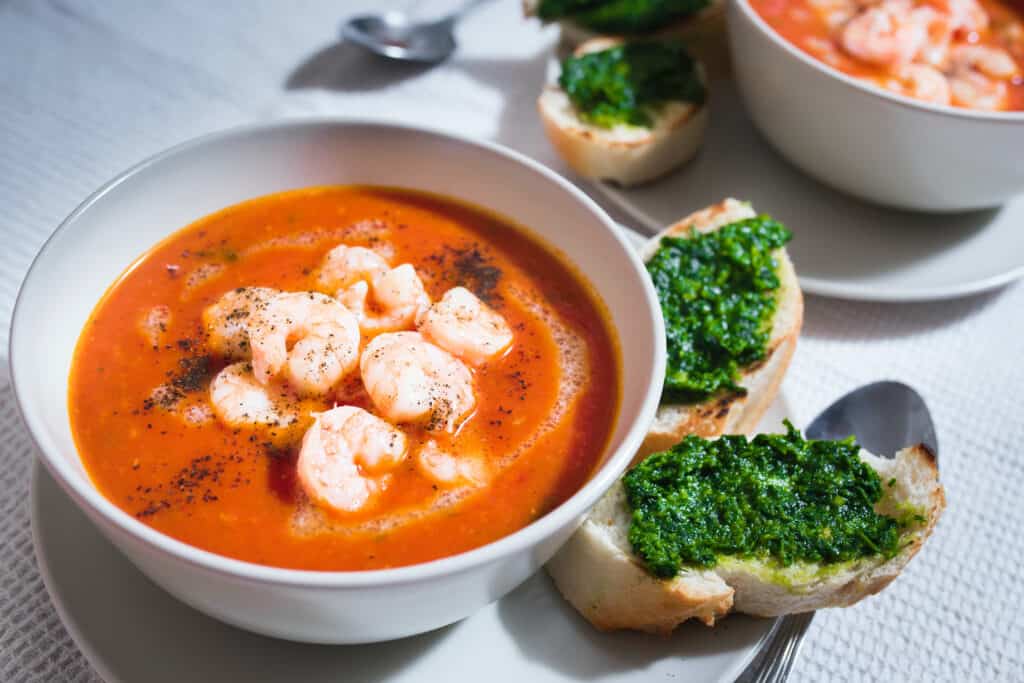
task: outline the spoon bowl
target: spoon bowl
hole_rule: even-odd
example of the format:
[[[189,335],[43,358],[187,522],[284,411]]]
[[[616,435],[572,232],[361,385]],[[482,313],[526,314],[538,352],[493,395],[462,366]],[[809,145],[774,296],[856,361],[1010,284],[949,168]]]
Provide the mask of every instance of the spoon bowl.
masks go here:
[[[365,15],[354,17],[342,26],[343,37],[379,55],[396,60],[429,63],[443,61],[456,49],[456,42],[452,33],[454,18],[450,17],[438,21],[426,23],[411,22],[404,13],[391,12],[381,15]]]
[[[806,437],[816,439],[842,439],[854,434],[861,447],[876,455],[890,457],[903,448],[921,443],[937,457],[938,445],[934,425],[924,400],[916,391],[907,385],[896,381],[881,381],[863,386],[841,397],[821,413],[806,429]]]

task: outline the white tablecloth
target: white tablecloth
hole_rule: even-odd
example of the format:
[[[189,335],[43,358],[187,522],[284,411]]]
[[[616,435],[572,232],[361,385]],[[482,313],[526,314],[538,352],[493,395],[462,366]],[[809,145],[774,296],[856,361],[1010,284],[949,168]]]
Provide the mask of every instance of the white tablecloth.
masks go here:
[[[0,629],[0,680],[92,680],[96,677],[59,622],[37,572],[31,548],[27,492],[32,453],[12,405],[6,366],[8,327],[16,290],[36,250],[64,216],[103,181],[144,157],[190,137],[240,123],[303,115],[357,115],[421,122],[503,142],[563,171],[540,131],[534,103],[555,34],[520,19],[516,0],[501,0],[475,11],[460,28],[461,50],[453,61],[433,70],[381,62],[336,41],[337,27],[345,15],[388,3],[306,0],[300,2],[187,0],[142,3],[131,0],[0,0],[0,355]],[[946,303],[907,305],[869,305],[808,297],[804,333],[783,390],[798,417],[810,417],[838,395],[866,381],[893,377],[909,382],[924,394],[937,420],[948,509],[931,542],[891,588],[851,609],[823,612],[815,620],[793,678],[803,680],[1024,680],[1024,602],[1019,571],[1024,561],[1024,515],[1020,501],[1024,475],[1024,414],[1018,401],[1024,378],[1024,287],[1016,284],[994,293]],[[446,2],[404,3],[425,14],[446,8]]]

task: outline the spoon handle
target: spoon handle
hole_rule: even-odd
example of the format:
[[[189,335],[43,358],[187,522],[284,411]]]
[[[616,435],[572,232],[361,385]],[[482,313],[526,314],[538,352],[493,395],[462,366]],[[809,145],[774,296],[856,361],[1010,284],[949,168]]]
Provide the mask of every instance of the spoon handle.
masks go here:
[[[435,22],[433,22],[437,25],[447,24],[452,26],[465,15],[480,5],[490,1],[491,0],[468,0],[459,7]]]

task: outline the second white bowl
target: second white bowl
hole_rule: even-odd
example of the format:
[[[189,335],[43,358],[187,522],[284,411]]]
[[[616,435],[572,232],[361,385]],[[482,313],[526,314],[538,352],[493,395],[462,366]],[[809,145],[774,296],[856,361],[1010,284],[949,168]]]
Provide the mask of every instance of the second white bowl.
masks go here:
[[[804,53],[776,33],[745,0],[728,0],[728,29],[734,72],[746,106],[757,128],[783,156],[810,175],[835,188],[876,203],[904,209],[943,212],[993,207],[1024,191],[1024,163],[1020,162],[1024,143],[1024,112],[991,113],[929,104],[893,94],[850,77]]]

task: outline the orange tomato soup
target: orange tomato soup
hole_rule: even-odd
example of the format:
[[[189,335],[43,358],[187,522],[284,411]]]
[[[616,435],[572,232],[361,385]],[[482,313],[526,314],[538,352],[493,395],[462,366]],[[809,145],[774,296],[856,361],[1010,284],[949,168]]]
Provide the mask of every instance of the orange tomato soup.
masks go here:
[[[849,75],[899,94],[929,102],[976,109],[999,110],[1024,110],[1024,5],[1021,0],[845,0],[749,0],[751,6],[780,36],[809,55]]]
[[[255,199],[223,210],[182,229],[141,257],[108,291],[81,334],[71,370],[69,400],[71,423],[82,461],[99,490],[122,509],[161,532],[208,551],[265,565],[318,570],[365,570],[407,565],[460,553],[506,536],[551,511],[581,487],[601,459],[617,414],[621,383],[617,343],[600,302],[573,268],[520,229],[491,214],[440,197],[391,188],[346,186],[304,189]],[[315,290],[317,271],[327,251],[340,244],[367,246],[386,256],[392,265],[412,263],[434,302],[453,286],[466,286],[503,317],[514,333],[508,352],[472,369],[476,408],[453,435],[431,430],[430,425],[397,425],[408,436],[410,454],[433,438],[452,452],[482,455],[490,473],[485,484],[444,489],[420,473],[410,456],[400,463],[371,505],[349,513],[323,509],[306,497],[296,477],[296,457],[313,412],[348,403],[375,412],[357,373],[328,395],[303,400],[303,419],[285,429],[225,427],[210,411],[210,379],[230,362],[209,350],[201,312],[225,293],[243,286],[263,286],[289,291]]]

